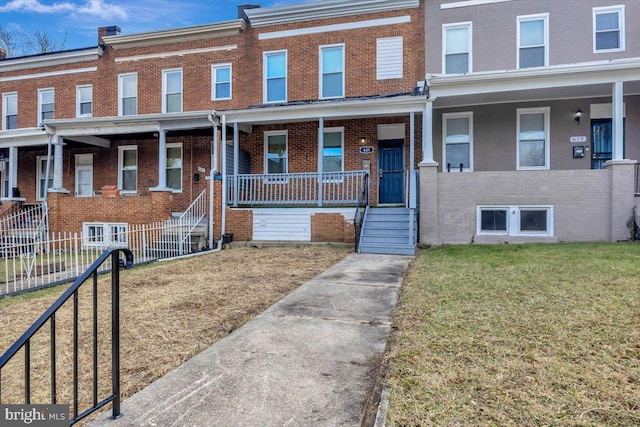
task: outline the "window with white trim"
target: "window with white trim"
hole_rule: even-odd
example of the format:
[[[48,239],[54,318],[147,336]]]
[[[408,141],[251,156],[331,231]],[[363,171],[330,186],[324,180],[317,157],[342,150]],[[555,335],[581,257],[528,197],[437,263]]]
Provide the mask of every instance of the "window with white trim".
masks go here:
[[[320,98],[324,99],[329,98],[341,98],[345,96],[345,44],[332,45],[320,46]]]
[[[138,147],[134,145],[129,146],[118,146],[118,189],[120,189],[122,193],[133,193],[137,192],[137,182],[138,160]]]
[[[442,65],[444,74],[468,73],[472,72],[472,22],[464,22],[466,23],[443,24],[443,59]]]
[[[549,48],[548,43],[549,38],[548,31],[548,14],[541,14],[537,15],[517,16],[518,23],[517,28],[518,50],[517,55],[517,68],[524,68],[546,66],[548,65]]]
[[[228,100],[232,98],[232,64],[217,64],[212,66],[212,100]]]
[[[166,164],[166,181],[167,187],[171,189],[175,192],[182,192],[182,168],[183,164],[182,157],[182,143],[167,143],[166,146],[167,153],[166,154],[167,159]]]
[[[600,7],[593,8],[593,45],[594,53],[603,52],[625,51],[625,5],[617,5],[616,6]]]
[[[517,169],[522,170],[549,169],[549,125],[550,107],[543,107],[541,108],[517,109]]]
[[[93,196],[93,154],[75,154],[75,193],[76,197],[89,197]]]
[[[4,130],[18,129],[18,96],[15,92],[13,93],[7,93],[3,94],[3,102],[2,109],[3,113],[2,128]]]
[[[118,75],[118,115],[121,116],[136,115],[138,108],[138,94],[137,96],[138,88],[138,82],[137,73],[129,73],[125,74]]]
[[[49,168],[49,173],[47,179],[47,156],[37,156],[36,174],[37,178],[36,183],[36,191],[37,197],[35,198],[39,201],[43,201],[46,197],[46,193],[47,189],[53,187],[53,160],[51,157],[51,162]]]
[[[279,50],[281,51],[263,52],[263,100],[265,103],[278,102],[287,102],[287,50]]]
[[[43,125],[44,120],[53,119],[54,117],[54,88],[49,88],[47,89],[38,89],[38,127]]]
[[[93,89],[92,85],[84,85],[76,87],[76,117],[92,117],[92,95]]]
[[[553,236],[554,231],[553,226],[554,221],[553,206],[477,206],[477,235],[524,236]]]
[[[344,127],[337,127],[335,128],[324,128],[322,159],[323,172],[342,172],[344,167]]]
[[[128,246],[128,223],[112,223],[90,222],[85,222],[83,225],[83,244],[87,247],[98,247],[121,248]]]
[[[401,36],[396,37],[378,38],[376,42],[377,52],[376,56],[377,60],[376,65],[377,80],[390,79],[397,79],[403,77],[403,37]]]
[[[162,74],[163,78],[163,84],[162,88],[163,92],[163,98],[162,113],[171,113],[182,112],[183,104],[183,92],[182,69],[173,69],[171,70],[163,70]]]
[[[443,164],[446,170],[452,172],[473,170],[473,112],[463,112],[459,113],[449,113],[443,114]]]
[[[0,158],[1,165],[0,170],[0,181],[2,185],[0,193],[0,197],[4,198],[8,198],[12,195],[9,190],[9,160]]]
[[[288,135],[287,131],[265,131],[265,173],[270,174],[285,174],[288,172],[287,151]]]

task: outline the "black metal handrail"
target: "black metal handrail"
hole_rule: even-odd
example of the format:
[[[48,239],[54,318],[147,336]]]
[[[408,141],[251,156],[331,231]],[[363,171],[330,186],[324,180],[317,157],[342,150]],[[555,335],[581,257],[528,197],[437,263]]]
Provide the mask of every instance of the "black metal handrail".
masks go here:
[[[128,249],[109,249],[104,252],[51,306],[0,358],[0,404],[2,400],[2,368],[16,355],[18,351],[24,348],[24,366],[25,404],[31,404],[31,339],[46,323],[50,322],[50,366],[51,404],[57,404],[56,327],[56,312],[73,296],[73,396],[72,411],[69,421],[72,425],[111,402],[112,406],[112,418],[120,416],[120,356],[119,273],[120,267],[129,268],[133,265],[133,253]],[[92,277],[93,290],[93,406],[79,413],[78,389],[78,289]],[[112,394],[98,402],[98,308],[97,287],[98,268],[110,258],[111,260],[111,292],[112,302],[111,306],[112,388]],[[126,257],[123,261],[119,256],[120,251]]]
[[[360,194],[358,200],[355,214],[354,218],[355,252],[357,252],[359,247],[359,243],[362,225],[366,211],[366,209],[369,205],[369,175],[370,174],[366,173],[363,178],[362,186]]]
[[[636,196],[640,196],[640,163],[636,163],[635,166],[635,182],[634,195]]]

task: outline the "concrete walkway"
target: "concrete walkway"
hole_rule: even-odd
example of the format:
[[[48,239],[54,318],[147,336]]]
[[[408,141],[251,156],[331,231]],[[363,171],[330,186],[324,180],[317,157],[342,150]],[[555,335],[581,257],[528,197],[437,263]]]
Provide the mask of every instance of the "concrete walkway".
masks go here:
[[[123,416],[117,420],[101,419],[91,425],[107,427],[138,426],[360,426],[381,360],[390,330],[390,319],[406,269],[413,257],[388,255],[352,254],[336,265],[303,285],[245,325],[122,403]]]

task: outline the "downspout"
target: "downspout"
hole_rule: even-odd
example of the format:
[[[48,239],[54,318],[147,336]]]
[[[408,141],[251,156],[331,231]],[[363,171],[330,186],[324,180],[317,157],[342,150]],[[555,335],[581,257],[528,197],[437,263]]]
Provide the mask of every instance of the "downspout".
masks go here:
[[[222,133],[222,152],[220,153],[222,166],[222,201],[221,206],[222,210],[221,221],[221,236],[226,233],[226,216],[227,194],[227,184],[226,186],[227,178],[226,155],[226,115],[223,114],[221,119]]]
[[[214,242],[214,236],[213,232],[214,220],[214,198],[215,194],[214,187],[214,179],[215,175],[218,171],[218,127],[213,117],[217,117],[215,111],[207,117],[209,121],[212,125],[213,129],[213,156],[209,179],[210,183],[209,212],[210,210],[209,221],[209,247],[214,251],[220,251],[222,248],[222,238],[218,240],[216,248],[213,250]],[[224,209],[223,214],[224,216]]]
[[[49,176],[51,168],[51,161],[52,141],[55,134],[51,132],[50,126],[45,125],[45,130],[48,136],[47,153],[47,159],[45,179],[44,200],[45,207],[46,205],[48,197],[48,184]]]

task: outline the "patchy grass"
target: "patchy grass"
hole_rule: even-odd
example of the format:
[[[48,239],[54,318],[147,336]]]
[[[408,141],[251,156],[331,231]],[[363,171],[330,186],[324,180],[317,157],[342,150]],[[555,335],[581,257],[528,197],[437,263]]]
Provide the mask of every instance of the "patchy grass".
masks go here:
[[[138,391],[225,336],[302,284],[345,257],[352,249],[327,246],[304,246],[296,248],[233,249],[182,260],[143,266],[121,272],[121,340],[122,394],[124,399]],[[0,333],[0,351],[4,352],[51,304],[65,288],[60,287],[0,300],[0,318],[2,322]],[[91,283],[85,283],[79,294],[80,319],[80,346],[79,369],[81,404],[87,404],[92,392]],[[58,402],[71,403],[71,369],[72,305],[69,301],[56,316]],[[101,398],[107,395],[110,389],[110,276],[99,278],[99,310],[100,314],[99,367]],[[32,403],[49,403],[49,325],[36,335],[32,344]],[[23,368],[24,356],[22,350],[2,372],[2,403],[24,403]]]
[[[569,426],[640,425],[640,246],[636,243],[610,244],[511,245],[438,247],[420,252],[408,274],[396,313],[394,340],[388,355],[391,365],[388,381],[391,399],[387,425],[396,426],[548,426]]]

